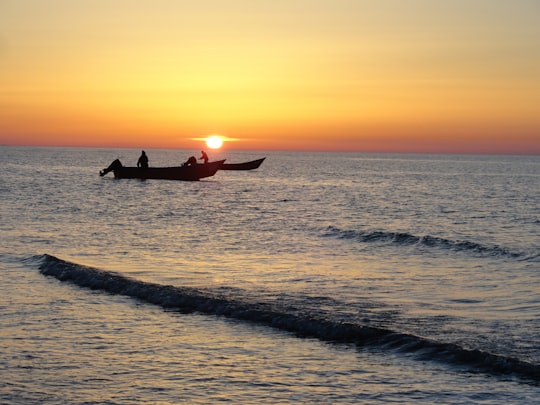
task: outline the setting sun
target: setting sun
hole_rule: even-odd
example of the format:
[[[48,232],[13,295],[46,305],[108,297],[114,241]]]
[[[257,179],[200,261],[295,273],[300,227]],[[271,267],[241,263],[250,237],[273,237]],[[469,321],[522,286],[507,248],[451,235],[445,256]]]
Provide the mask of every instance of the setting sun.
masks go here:
[[[218,149],[222,146],[223,142],[222,138],[221,137],[216,135],[212,135],[206,139],[206,144],[209,148],[214,149]]]

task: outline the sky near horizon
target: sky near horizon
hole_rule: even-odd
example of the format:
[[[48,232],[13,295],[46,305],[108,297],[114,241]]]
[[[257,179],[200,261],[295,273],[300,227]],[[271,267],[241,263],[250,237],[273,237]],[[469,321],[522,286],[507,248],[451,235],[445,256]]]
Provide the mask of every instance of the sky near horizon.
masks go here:
[[[213,134],[223,135],[230,149],[340,150],[345,151],[487,153],[540,153],[540,0],[197,0],[0,0],[0,144],[31,145],[167,148],[199,148],[203,137]]]

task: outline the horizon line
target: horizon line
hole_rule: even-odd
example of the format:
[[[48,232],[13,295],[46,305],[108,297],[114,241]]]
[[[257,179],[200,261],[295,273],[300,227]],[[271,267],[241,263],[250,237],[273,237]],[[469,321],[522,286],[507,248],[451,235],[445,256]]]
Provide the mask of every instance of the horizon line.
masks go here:
[[[514,151],[505,152],[499,151],[472,151],[456,150],[452,151],[434,150],[425,151],[405,150],[348,150],[336,148],[331,150],[289,148],[272,148],[268,149],[262,148],[231,148],[223,147],[215,151],[226,151],[239,152],[243,151],[278,152],[319,153],[348,153],[352,154],[356,153],[361,154],[396,154],[411,155],[415,154],[434,155],[459,155],[502,156],[540,156],[540,151],[536,152]],[[85,145],[75,145],[27,144],[0,144],[0,147],[44,148],[75,149],[127,149],[168,150],[192,150],[201,148],[183,147],[142,146],[139,145],[129,146],[107,146]]]

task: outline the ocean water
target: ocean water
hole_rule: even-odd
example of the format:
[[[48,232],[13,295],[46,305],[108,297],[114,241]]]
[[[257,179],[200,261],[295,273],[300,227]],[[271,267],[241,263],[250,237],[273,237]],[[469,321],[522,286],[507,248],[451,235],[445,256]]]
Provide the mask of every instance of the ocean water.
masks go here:
[[[274,404],[283,403],[540,404],[540,156],[484,156],[222,151],[209,157],[236,162],[268,157],[258,170],[246,172],[221,172],[200,182],[117,180],[97,173],[118,157],[125,164],[135,164],[140,150],[120,149],[1,147],[0,200],[0,404],[150,404],[211,403]],[[176,165],[197,151],[149,149],[150,166]]]

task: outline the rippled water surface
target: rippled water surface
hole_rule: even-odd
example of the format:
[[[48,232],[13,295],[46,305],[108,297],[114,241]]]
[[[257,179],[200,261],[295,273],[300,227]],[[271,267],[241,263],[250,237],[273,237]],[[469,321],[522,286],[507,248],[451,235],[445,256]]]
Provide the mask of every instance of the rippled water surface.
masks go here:
[[[540,158],[533,156],[476,156],[394,155],[223,151],[210,159],[226,158],[232,163],[267,157],[260,169],[245,172],[219,171],[215,176],[198,182],[119,180],[97,173],[118,157],[124,164],[135,164],[140,151],[127,149],[3,148],[0,178],[1,223],[0,278],[0,402],[8,403],[237,403],[534,403],[540,396],[540,266]],[[177,165],[195,151],[147,150],[151,166]]]

